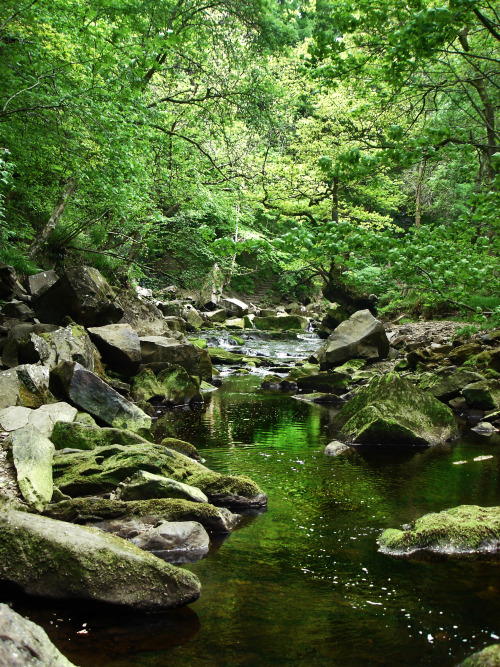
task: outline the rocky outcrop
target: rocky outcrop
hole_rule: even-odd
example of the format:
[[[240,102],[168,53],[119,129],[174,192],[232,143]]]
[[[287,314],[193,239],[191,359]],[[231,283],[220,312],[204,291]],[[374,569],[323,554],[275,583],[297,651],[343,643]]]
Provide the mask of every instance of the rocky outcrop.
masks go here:
[[[360,359],[375,360],[385,358],[388,354],[390,346],[382,323],[374,318],[368,309],[354,313],[348,320],[340,324],[319,350],[316,356],[322,370],[326,370],[339,365],[350,359]]]
[[[32,301],[37,316],[41,322],[56,324],[61,324],[65,317],[69,316],[77,323],[86,326],[101,326],[117,322],[123,316],[123,310],[118,301],[115,293],[102,275],[94,267],[80,266],[67,269],[62,277],[60,278],[45,291]]]
[[[134,400],[139,401],[155,400],[162,403],[169,403],[175,405],[185,405],[202,402],[198,379],[189,375],[185,369],[178,365],[172,365],[168,364],[166,369],[161,370],[156,376],[152,369],[146,367],[134,378],[132,394]]]
[[[66,659],[52,643],[45,632],[41,627],[17,614],[5,604],[0,604],[0,625],[1,629],[0,642],[0,665],[7,667],[62,667],[74,667],[73,663]]]
[[[267,499],[259,487],[246,476],[221,475],[185,456],[159,445],[142,443],[135,445],[112,445],[79,452],[56,452],[54,459],[54,482],[62,492],[71,496],[97,494],[112,491],[128,477],[140,471],[144,471],[170,478],[198,488],[206,495],[211,503],[229,507],[255,507],[265,506]]]
[[[472,505],[463,505],[437,513],[426,514],[402,530],[392,529],[385,530],[379,539],[380,551],[394,556],[406,555],[423,550],[440,553],[453,554],[461,554],[487,552],[497,552],[500,544],[500,507],[485,508]]]
[[[100,327],[91,327],[88,329],[89,335],[101,354],[102,359],[109,367],[118,372],[129,376],[134,374],[137,370],[142,360],[141,347],[138,334],[129,324],[123,323],[121,324],[113,324]]]
[[[352,398],[346,404],[334,418],[334,424],[340,429],[339,438],[348,442],[368,444],[433,445],[458,435],[452,411],[433,396],[419,389],[394,372],[379,377],[375,377]]]
[[[200,587],[198,579],[190,573],[172,566],[126,541],[94,529],[53,520],[46,517],[11,510],[0,513],[0,579],[16,584],[28,594],[53,598],[91,600],[109,603],[140,611],[161,611],[189,604],[199,597]]]
[[[77,363],[71,362],[61,362],[51,373],[51,385],[56,393],[60,392],[74,404],[110,426],[139,432],[143,429],[150,429],[152,419],[136,406],[108,385],[96,375]]]

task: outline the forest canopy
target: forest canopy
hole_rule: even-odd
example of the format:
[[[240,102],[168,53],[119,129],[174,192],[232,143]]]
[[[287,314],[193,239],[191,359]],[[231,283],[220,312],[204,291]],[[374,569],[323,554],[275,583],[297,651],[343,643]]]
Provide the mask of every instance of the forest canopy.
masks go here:
[[[372,0],[304,0],[87,0],[5,0],[0,10],[0,258],[25,273],[76,262],[92,263],[116,281],[134,280],[153,286],[172,282],[187,288],[210,282],[216,269],[224,287],[250,294],[270,275],[277,294],[296,299],[320,290],[331,299],[338,287],[377,299],[381,312],[431,315],[453,312],[482,321],[500,322],[498,217],[500,176],[498,115],[500,100],[500,8],[488,1]]]

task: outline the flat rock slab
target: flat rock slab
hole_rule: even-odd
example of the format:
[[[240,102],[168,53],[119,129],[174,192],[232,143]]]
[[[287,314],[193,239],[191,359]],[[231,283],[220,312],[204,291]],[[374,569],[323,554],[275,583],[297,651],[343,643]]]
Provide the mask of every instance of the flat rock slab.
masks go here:
[[[92,600],[118,605],[140,611],[160,611],[178,607],[191,603],[199,597],[200,587],[198,579],[191,573],[174,567],[122,539],[106,534],[99,530],[58,521],[41,516],[16,511],[0,512],[0,577],[21,587],[26,593],[51,598]]]
[[[491,507],[485,508],[472,505],[463,505],[445,511],[425,515],[403,530],[391,529],[385,530],[379,539],[380,551],[395,556],[402,556],[425,550],[438,553],[453,554],[487,553],[498,552],[500,544],[500,507]]]
[[[190,374],[197,375],[199,370],[199,356],[195,346],[190,343],[180,342],[174,338],[170,338],[162,336],[148,336],[140,338],[142,359],[144,364],[159,362],[165,362],[180,365]]]
[[[52,466],[55,448],[51,441],[32,425],[28,425],[12,432],[9,438],[20,491],[25,500],[36,509],[41,512],[50,501],[53,493]]]
[[[56,389],[62,392],[77,406],[110,426],[137,431],[151,428],[151,418],[139,408],[113,389],[96,375],[79,364],[72,362],[62,362],[51,372],[51,381]]]
[[[1,629],[0,642],[0,665],[11,667],[74,667],[73,663],[66,659],[52,643],[43,629],[31,621],[22,617],[11,609],[5,604],[0,604],[0,625]]]

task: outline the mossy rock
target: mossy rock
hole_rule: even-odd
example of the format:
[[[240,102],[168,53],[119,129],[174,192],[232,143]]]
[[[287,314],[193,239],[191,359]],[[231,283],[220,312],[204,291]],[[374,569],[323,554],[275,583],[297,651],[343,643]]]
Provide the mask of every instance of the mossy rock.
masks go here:
[[[460,667],[500,667],[500,644],[495,644],[487,647],[480,651],[469,656],[461,663]]]
[[[279,317],[275,316],[261,317],[254,317],[253,324],[257,330],[275,330],[279,331],[302,330],[306,330],[308,323],[308,318],[296,315],[288,315]]]
[[[386,529],[379,538],[380,550],[385,553],[392,555],[406,555],[422,550],[450,554],[465,554],[485,552],[498,552],[500,540],[500,507],[485,508],[472,505],[463,505],[437,513],[427,514],[414,522],[406,530]]]
[[[392,372],[372,379],[367,386],[361,388],[356,395],[347,402],[334,419],[334,425],[340,429],[338,439],[361,444],[381,444],[426,445],[436,444],[458,435],[452,411],[433,396],[422,391],[396,373]]]
[[[335,367],[335,371],[338,373],[345,373],[351,375],[357,371],[359,371],[365,367],[368,361],[364,359],[350,359],[340,366]]]
[[[296,382],[300,378],[301,378],[317,374],[319,371],[319,364],[305,363],[303,366],[295,368],[290,371],[286,379],[291,382]]]
[[[468,369],[452,369],[443,368],[438,370],[434,373],[423,374],[418,386],[422,389],[428,391],[441,401],[446,402],[459,395],[460,391],[468,384],[485,380],[482,376]]]
[[[193,459],[198,461],[200,460],[200,456],[195,446],[188,442],[179,439],[173,438],[163,438],[160,444],[163,446],[180,453]]]
[[[343,393],[347,388],[350,382],[350,375],[346,373],[339,373],[336,369],[335,371],[324,371],[303,377],[299,377],[296,382],[299,389],[305,393],[316,391],[327,393]]]
[[[462,393],[467,402],[470,407],[482,410],[493,410],[500,406],[500,382],[497,380],[483,380],[469,384],[462,389]]]
[[[125,501],[91,497],[76,498],[55,503],[46,507],[44,514],[58,520],[76,523],[86,523],[109,519],[134,517],[147,518],[154,524],[156,520],[169,521],[196,521],[202,524],[209,532],[220,533],[228,533],[237,521],[237,516],[232,514],[228,509],[217,507],[208,503],[196,503],[188,500],[167,498],[133,501]]]
[[[199,382],[194,377],[189,375],[185,369],[177,365],[173,365],[162,370],[156,375],[151,368],[143,368],[133,381],[133,399],[139,401],[148,401],[156,399],[164,403],[171,403],[175,405],[182,405],[197,402],[202,402],[202,399],[199,388]]]
[[[53,465],[54,483],[64,493],[72,497],[86,495],[105,493],[116,489],[121,482],[141,470],[173,479],[198,488],[204,492],[212,503],[228,506],[261,506],[266,504],[267,499],[259,487],[247,477],[224,475],[214,472],[197,462],[164,446],[144,442],[125,446],[115,444],[98,447],[90,451],[72,452],[56,452]]]
[[[188,339],[190,343],[192,343],[196,348],[201,349],[206,349],[207,345],[207,341],[205,339],[201,338],[197,338],[189,337]]]
[[[76,422],[71,423],[61,422],[56,422],[51,439],[57,450],[68,448],[86,450],[91,450],[100,447],[117,444],[126,446],[133,444],[151,444],[141,436],[131,431],[107,427],[103,428],[96,426],[89,426]]]

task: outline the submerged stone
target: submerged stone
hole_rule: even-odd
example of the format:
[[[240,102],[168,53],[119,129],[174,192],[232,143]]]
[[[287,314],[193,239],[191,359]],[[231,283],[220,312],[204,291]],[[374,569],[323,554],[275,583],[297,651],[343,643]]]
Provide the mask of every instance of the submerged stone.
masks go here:
[[[375,377],[352,398],[346,404],[334,418],[334,424],[340,428],[339,439],[349,442],[369,444],[433,445],[458,435],[452,411],[433,396],[422,391],[394,372],[379,377]]]
[[[170,565],[124,540],[104,533],[96,529],[84,527],[18,511],[11,510],[0,513],[0,579],[17,585],[28,594],[58,599],[70,599],[91,600],[114,604],[141,611],[160,611],[178,607],[191,603],[200,596],[200,583],[193,574]]]
[[[437,513],[427,514],[414,522],[405,530],[389,529],[385,530],[379,539],[380,551],[392,555],[406,555],[422,550],[426,550],[439,553],[456,554],[461,554],[487,552],[498,552],[500,545],[500,507],[493,507],[485,508],[473,505],[463,505]]]

